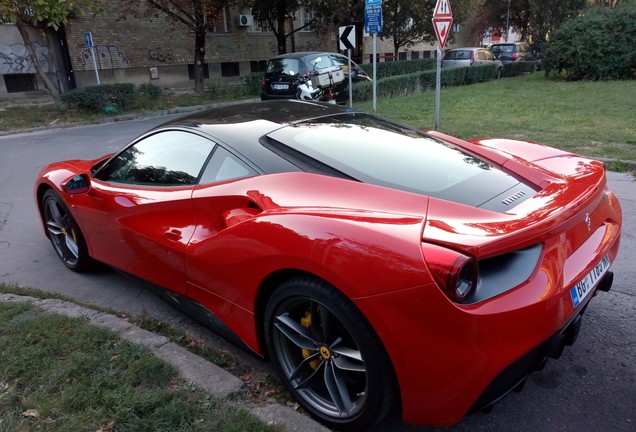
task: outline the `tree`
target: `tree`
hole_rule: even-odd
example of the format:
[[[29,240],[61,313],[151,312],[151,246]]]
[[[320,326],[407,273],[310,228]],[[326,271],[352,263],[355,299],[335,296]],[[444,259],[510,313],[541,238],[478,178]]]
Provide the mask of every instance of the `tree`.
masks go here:
[[[504,0],[485,0],[478,13],[483,17],[487,17],[484,23],[503,32],[506,32],[506,25],[516,30],[520,35],[521,40],[530,40],[534,46],[542,46],[549,37],[549,34],[566,21],[578,15],[586,6],[588,0],[562,0],[558,1],[548,0],[516,0],[508,2]]]
[[[320,32],[325,30],[332,26],[336,26],[341,23],[349,23],[355,11],[362,11],[363,4],[362,0],[245,0],[241,2],[241,6],[250,9],[254,19],[264,27],[271,29],[277,39],[277,49],[279,54],[287,53],[287,39],[295,33],[305,28]],[[301,9],[312,12],[312,18],[299,27],[294,27],[293,21],[294,14]]]
[[[136,18],[152,19],[161,16],[166,18],[172,23],[185,26],[188,30],[194,32],[194,80],[195,84],[194,91],[199,94],[204,93],[205,61],[205,44],[206,26],[208,22],[215,22],[224,9],[235,2],[231,0],[120,0],[121,9],[119,14],[123,20],[129,15]]]
[[[409,47],[423,40],[435,40],[435,35],[431,20],[435,3],[427,0],[400,1],[399,0],[385,0],[382,4],[382,30],[378,35],[383,39],[392,38],[394,49],[394,55],[397,57],[400,47]]]
[[[15,24],[24,42],[36,72],[50,94],[55,97],[59,95],[59,91],[43,70],[37,58],[28,30],[29,26],[45,30],[49,28],[56,30],[67,23],[70,15],[84,12],[101,13],[105,10],[102,0],[0,0],[0,24],[10,23]]]

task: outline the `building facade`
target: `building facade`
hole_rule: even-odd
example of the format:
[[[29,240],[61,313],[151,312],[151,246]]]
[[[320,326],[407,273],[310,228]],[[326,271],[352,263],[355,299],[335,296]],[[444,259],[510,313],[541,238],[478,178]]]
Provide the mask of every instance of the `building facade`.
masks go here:
[[[152,20],[123,18],[118,9],[118,0],[108,0],[106,14],[71,17],[69,25],[57,32],[32,30],[38,61],[61,92],[102,83],[117,83],[128,82],[138,84],[150,82],[164,89],[185,89],[193,87],[194,34],[181,24],[170,23],[160,15]],[[227,7],[214,21],[208,23],[206,39],[206,83],[238,84],[249,74],[264,71],[267,60],[278,54],[276,39],[272,32],[259,27],[248,12]],[[16,28],[11,25],[0,25],[0,98],[8,97],[12,94],[45,88],[38,81],[30,58]],[[294,32],[287,42],[287,51],[311,51],[315,50],[338,51],[338,28],[330,32],[318,33],[306,30]],[[379,61],[399,60],[435,57],[435,46],[429,43],[422,43],[401,52],[394,58],[392,41],[378,38],[376,53]],[[356,48],[351,55],[360,63],[371,63],[373,56],[372,35],[363,33],[363,23],[354,23],[356,27]],[[300,10],[289,21],[289,29],[302,27],[311,15]]]

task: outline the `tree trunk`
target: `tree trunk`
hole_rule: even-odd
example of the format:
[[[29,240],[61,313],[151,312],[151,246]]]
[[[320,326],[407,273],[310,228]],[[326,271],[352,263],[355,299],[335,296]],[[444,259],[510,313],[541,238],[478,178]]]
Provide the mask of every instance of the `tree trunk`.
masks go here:
[[[30,36],[26,27],[23,22],[17,21],[16,26],[22,38],[27,49],[33,65],[39,77],[44,84],[46,88],[50,95],[56,98],[58,97],[60,93],[53,83],[46,74],[42,68],[37,58]]]
[[[205,41],[206,29],[203,19],[201,22],[197,24],[195,31],[195,44],[194,67],[194,78],[195,84],[194,91],[198,94],[203,94],[205,89],[204,81],[205,75]]]
[[[286,38],[287,40],[286,33],[285,24],[286,18],[285,18],[284,9],[283,12],[279,12],[277,18],[277,26],[278,30],[276,34],[278,49],[278,54],[284,54],[287,52],[286,47]]]

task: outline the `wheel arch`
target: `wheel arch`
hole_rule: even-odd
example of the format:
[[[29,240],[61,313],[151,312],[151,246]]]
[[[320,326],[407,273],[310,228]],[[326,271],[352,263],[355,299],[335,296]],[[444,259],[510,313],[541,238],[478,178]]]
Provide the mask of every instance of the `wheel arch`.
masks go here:
[[[48,232],[45,228],[45,224],[42,204],[43,198],[47,191],[54,189],[52,186],[46,183],[42,183],[37,186],[35,194],[36,201],[39,217],[40,215],[40,221],[42,222],[42,226],[45,232],[45,234],[48,238]]]
[[[266,345],[265,338],[265,314],[268,304],[276,289],[289,280],[303,278],[327,284],[344,297],[349,298],[345,293],[334,284],[320,276],[305,270],[290,268],[278,270],[268,275],[261,284],[257,293],[254,311],[255,317],[254,317],[257,334],[258,342],[262,349],[263,357],[264,360],[271,361]],[[391,410],[387,407],[387,415],[401,417],[402,409],[402,395],[401,386],[390,353],[375,327],[357,304],[349,299],[352,307],[357,309],[363,319],[374,334],[386,357],[392,378],[393,384],[393,393],[391,406]]]

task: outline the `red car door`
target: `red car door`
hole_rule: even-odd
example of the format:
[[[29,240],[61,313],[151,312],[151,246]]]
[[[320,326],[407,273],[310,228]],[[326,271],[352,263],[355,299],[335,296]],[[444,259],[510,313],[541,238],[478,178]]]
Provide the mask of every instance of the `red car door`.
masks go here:
[[[193,190],[203,166],[214,145],[209,139],[188,132],[169,130],[148,135],[125,149],[100,168],[92,180],[91,190],[82,199],[78,206],[78,214],[81,227],[85,232],[91,257],[136,276],[181,293],[185,293],[185,249],[192,235],[196,223],[191,200]]]

